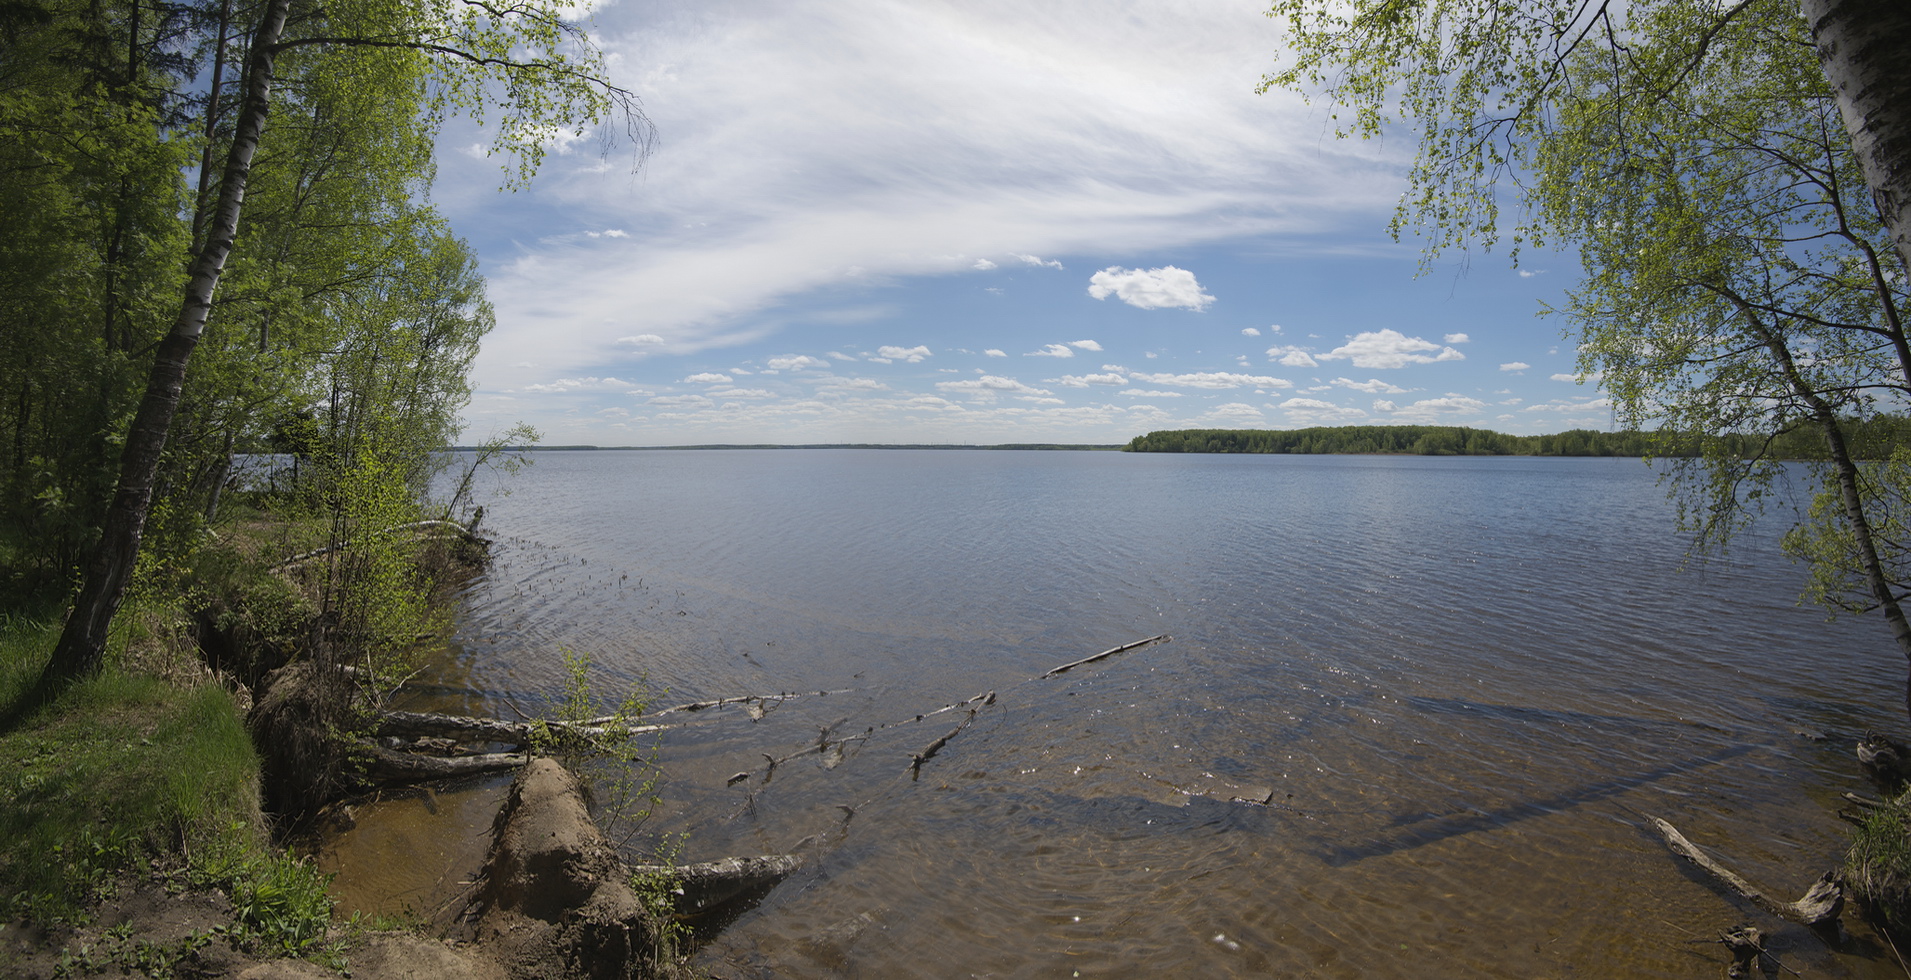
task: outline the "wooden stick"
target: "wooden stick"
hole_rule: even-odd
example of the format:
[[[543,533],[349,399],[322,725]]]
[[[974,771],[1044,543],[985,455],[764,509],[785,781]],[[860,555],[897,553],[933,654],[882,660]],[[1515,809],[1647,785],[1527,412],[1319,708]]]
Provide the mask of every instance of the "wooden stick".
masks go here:
[[[1667,821],[1653,816],[1652,821],[1670,848],[1695,863],[1741,896],[1769,912],[1787,920],[1810,927],[1822,926],[1836,921],[1842,910],[1844,899],[1842,891],[1829,872],[1812,885],[1798,902],[1781,902],[1762,893],[1748,882],[1712,858],[1688,840]]]
[[[526,745],[530,740],[536,722],[516,723],[475,717],[400,711],[378,712],[377,735],[427,735],[467,741],[485,741]],[[669,725],[613,725],[614,717],[581,723],[554,721],[543,722],[549,729],[591,737],[620,737],[667,730]]]
[[[356,740],[356,747],[368,757],[368,774],[380,782],[413,782],[511,770],[527,764],[530,756],[524,753],[497,753],[465,756],[439,757],[394,751],[369,740]]]
[[[975,718],[977,709],[970,709],[968,716],[952,730],[932,742],[921,752],[911,756],[910,771],[913,780],[919,776],[920,767],[932,758],[953,738],[964,730]]]
[[[1088,657],[1052,668],[1040,676],[1045,678],[1059,675],[1076,667],[1091,663],[1126,651],[1158,642],[1172,640],[1170,635],[1158,635],[1119,646]]]

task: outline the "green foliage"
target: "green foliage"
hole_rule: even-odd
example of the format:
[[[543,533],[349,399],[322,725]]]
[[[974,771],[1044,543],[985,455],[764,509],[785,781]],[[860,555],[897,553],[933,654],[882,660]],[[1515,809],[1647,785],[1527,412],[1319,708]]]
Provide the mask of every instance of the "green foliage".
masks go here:
[[[1846,856],[1843,871],[1844,882],[1868,913],[1885,928],[1897,936],[1911,936],[1911,796],[1901,796],[1895,800],[1871,810],[1854,834]]]
[[[1683,524],[1701,547],[1722,546],[1761,509],[1787,458],[1809,458],[1820,498],[1788,546],[1815,565],[1810,593],[1837,608],[1883,608],[1908,656],[1911,642],[1893,597],[1904,592],[1911,542],[1896,531],[1908,501],[1902,470],[1886,462],[1902,442],[1911,395],[1911,354],[1901,315],[1911,292],[1875,209],[1808,28],[1793,0],[1643,0],[1623,6],[1573,0],[1278,0],[1272,13],[1287,26],[1295,54],[1263,86],[1313,87],[1354,114],[1341,135],[1379,136],[1399,118],[1418,128],[1419,152],[1395,224],[1425,231],[1432,248],[1546,240],[1576,247],[1586,276],[1560,310],[1576,329],[1580,374],[1606,389],[1619,424],[1681,448],[1668,479]],[[1518,201],[1518,216],[1502,228],[1501,198]]]

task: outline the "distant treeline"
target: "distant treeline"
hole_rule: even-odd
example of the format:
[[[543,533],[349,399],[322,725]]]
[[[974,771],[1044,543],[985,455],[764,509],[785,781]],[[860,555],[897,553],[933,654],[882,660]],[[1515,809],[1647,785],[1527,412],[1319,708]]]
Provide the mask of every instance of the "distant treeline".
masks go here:
[[[1522,436],[1466,427],[1401,425],[1319,427],[1291,430],[1194,429],[1157,431],[1132,439],[1124,451],[1168,453],[1493,455],[1638,457],[1693,456],[1700,454],[1699,441],[1669,433],[1578,429],[1550,435]],[[1855,453],[1862,458],[1881,458],[1911,438],[1911,418],[1887,416],[1850,424]],[[1813,428],[1799,428],[1782,435],[1768,445],[1763,440],[1746,436],[1735,450],[1738,454],[1801,459],[1823,458],[1827,453],[1821,435]]]
[[[607,451],[720,450],[851,449],[906,450],[968,450],[1087,451],[1114,451],[1128,448],[1117,444],[1006,444],[982,445],[948,444],[717,444],[674,446],[628,446],[602,447],[591,445],[533,446],[511,448],[544,451]],[[453,451],[468,451],[471,447],[453,447]]]

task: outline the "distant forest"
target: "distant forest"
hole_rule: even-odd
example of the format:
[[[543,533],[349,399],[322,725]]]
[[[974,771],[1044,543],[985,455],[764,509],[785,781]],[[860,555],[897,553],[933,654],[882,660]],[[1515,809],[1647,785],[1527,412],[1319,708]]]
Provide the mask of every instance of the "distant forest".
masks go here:
[[[1668,432],[1573,430],[1551,435],[1523,436],[1467,427],[1398,425],[1317,427],[1292,430],[1189,429],[1156,431],[1130,440],[1123,451],[1167,453],[1484,455],[1608,457],[1671,457],[1700,455],[1702,447],[1698,439]],[[1826,450],[1822,435],[1814,428],[1791,430],[1768,442],[1762,437],[1727,438],[1721,447],[1739,455],[1800,459],[1824,458]],[[1884,416],[1849,424],[1854,453],[1861,458],[1883,458],[1911,438],[1911,418]]]

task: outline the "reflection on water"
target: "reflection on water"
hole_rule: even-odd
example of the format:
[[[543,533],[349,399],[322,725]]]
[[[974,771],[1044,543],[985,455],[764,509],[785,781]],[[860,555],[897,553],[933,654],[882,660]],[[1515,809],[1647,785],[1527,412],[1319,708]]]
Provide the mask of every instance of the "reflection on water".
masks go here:
[[[489,508],[498,561],[469,592],[461,633],[419,703],[501,716],[549,710],[562,688],[561,648],[590,652],[611,687],[643,679],[667,701],[800,690],[835,694],[697,712],[662,741],[666,802],[646,831],[689,834],[686,861],[799,848],[810,863],[707,945],[700,962],[722,976],[1639,976],[1714,976],[1724,955],[1701,941],[1748,914],[1666,853],[1644,819],[1661,815],[1772,891],[1800,891],[1842,851],[1836,794],[1859,787],[1846,740],[1799,737],[1897,726],[1897,663],[1880,629],[1794,606],[1801,575],[1759,537],[1729,560],[1687,569],[1660,490],[1637,460],[1195,457],[1068,453],[735,451],[546,454]],[[1811,975],[1870,976],[1896,970],[1873,946],[1835,955],[1794,927],[1777,930],[1788,966]],[[912,776],[910,761],[967,714],[916,715],[991,689],[999,695]],[[1175,638],[1047,679],[1046,668],[1161,632]]]

